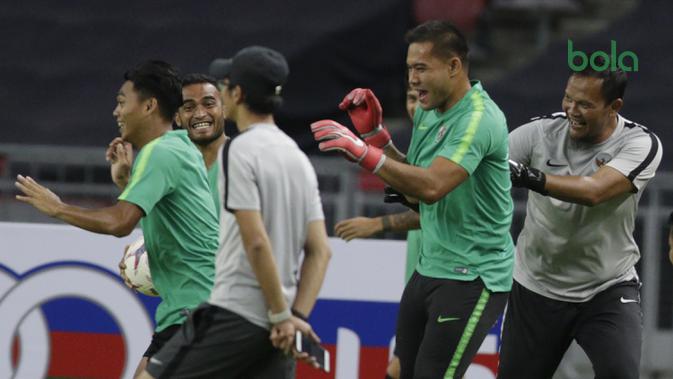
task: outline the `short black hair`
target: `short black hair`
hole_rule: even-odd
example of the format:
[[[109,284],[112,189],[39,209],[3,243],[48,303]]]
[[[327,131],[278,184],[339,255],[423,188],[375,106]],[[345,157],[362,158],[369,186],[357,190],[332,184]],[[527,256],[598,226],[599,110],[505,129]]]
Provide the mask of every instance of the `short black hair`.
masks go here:
[[[464,66],[468,66],[468,59],[469,49],[464,35],[451,22],[447,21],[432,20],[417,26],[406,33],[405,39],[408,44],[416,43],[431,42],[433,43],[432,53],[436,56],[441,58],[448,59],[455,57],[459,58]]]
[[[618,68],[615,70],[608,69],[599,71],[594,70],[590,64],[584,69],[570,74],[572,75],[583,77],[590,77],[602,79],[601,93],[606,104],[610,104],[615,100],[619,98],[623,99],[627,85],[628,78],[626,72]],[[600,67],[608,67],[603,57],[597,56],[595,59],[595,64]]]
[[[250,111],[256,114],[273,114],[283,105],[283,99],[281,95],[272,94],[268,95],[264,95],[251,92],[246,93],[245,87],[239,85],[243,94],[243,103],[246,104]],[[238,84],[229,83],[227,87],[231,90],[235,88]]]
[[[203,84],[207,83],[211,84],[216,88],[218,88],[218,84],[216,79],[210,75],[199,73],[190,73],[183,76],[182,81],[182,87],[185,87],[189,85],[198,84]]]
[[[174,66],[166,62],[158,60],[151,60],[142,63],[134,68],[127,71],[124,75],[124,79],[133,83],[135,89],[140,95],[143,100],[153,97],[156,98],[160,114],[165,120],[172,121],[176,112],[182,104],[182,93],[181,82],[178,69]]]

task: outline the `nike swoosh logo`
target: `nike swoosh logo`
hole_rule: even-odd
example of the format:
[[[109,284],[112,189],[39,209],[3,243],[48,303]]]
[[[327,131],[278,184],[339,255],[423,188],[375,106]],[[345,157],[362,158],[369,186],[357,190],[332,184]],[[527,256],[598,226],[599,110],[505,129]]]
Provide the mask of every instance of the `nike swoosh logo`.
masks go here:
[[[549,158],[548,161],[546,163],[548,166],[553,167],[564,167],[568,165],[566,164],[557,164],[551,163],[551,161]]]
[[[149,360],[150,363],[160,366],[163,365],[163,364],[164,363],[159,360],[153,357],[152,356]]]
[[[445,322],[458,320],[461,318],[453,317],[446,317],[438,316],[437,321],[439,323],[443,323]]]
[[[623,303],[637,303],[638,301],[634,299],[627,299],[623,297],[620,297],[620,302]]]

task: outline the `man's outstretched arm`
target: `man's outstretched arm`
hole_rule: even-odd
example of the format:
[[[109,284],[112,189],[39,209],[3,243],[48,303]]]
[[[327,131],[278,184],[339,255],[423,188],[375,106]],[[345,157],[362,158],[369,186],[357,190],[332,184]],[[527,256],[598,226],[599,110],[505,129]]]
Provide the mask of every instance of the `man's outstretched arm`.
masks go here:
[[[394,214],[381,216],[373,218],[365,217],[359,217],[343,220],[335,225],[335,234],[339,237],[347,241],[359,238],[367,238],[378,233],[389,231],[398,232],[403,232],[411,230],[420,229],[420,215],[414,211],[410,210],[405,212]]]
[[[510,174],[513,186],[528,188],[536,192],[565,201],[590,206],[594,206],[624,194],[634,192],[634,185],[624,175],[612,167],[604,166],[590,176],[570,176],[548,175],[534,168],[516,162],[510,161]]]
[[[18,175],[15,185],[24,194],[16,196],[17,200],[30,204],[43,213],[72,225],[92,232],[122,237],[130,234],[140,220],[144,215],[142,210],[134,204],[122,200],[110,207],[95,209],[88,209],[63,203],[60,198],[51,191],[31,178]]]
[[[344,126],[332,120],[320,120],[310,125],[315,140],[320,142],[319,146],[320,150],[325,152],[334,151],[342,153],[350,160],[356,162],[365,169],[379,176],[388,184],[405,195],[427,203],[434,203],[442,198],[467,179],[469,175],[466,169],[450,160],[441,156],[434,159],[429,167],[425,168],[410,165],[386,158],[381,149],[365,143]]]

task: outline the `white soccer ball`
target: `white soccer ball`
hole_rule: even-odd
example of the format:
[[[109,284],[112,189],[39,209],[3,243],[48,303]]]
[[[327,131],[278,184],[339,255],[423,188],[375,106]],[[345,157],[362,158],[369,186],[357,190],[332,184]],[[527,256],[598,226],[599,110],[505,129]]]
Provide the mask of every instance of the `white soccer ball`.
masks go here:
[[[139,239],[130,244],[124,255],[124,262],[126,266],[124,272],[128,280],[133,286],[134,289],[143,294],[150,296],[159,296],[159,293],[154,288],[149,266],[148,255],[145,246],[143,237],[140,237]]]

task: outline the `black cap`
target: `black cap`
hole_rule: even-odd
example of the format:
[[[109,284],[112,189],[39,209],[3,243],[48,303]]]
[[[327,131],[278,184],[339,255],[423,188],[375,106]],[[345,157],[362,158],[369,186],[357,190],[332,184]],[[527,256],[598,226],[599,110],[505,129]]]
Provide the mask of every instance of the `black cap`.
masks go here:
[[[286,82],[289,74],[289,68],[286,60],[282,54],[270,48],[259,46],[251,46],[243,49],[236,53],[233,58],[229,59],[220,58],[213,60],[209,68],[210,75],[219,80],[228,79],[230,84],[236,85],[240,85],[245,93],[250,96],[260,96],[264,97],[272,95],[280,95],[283,86]]]

